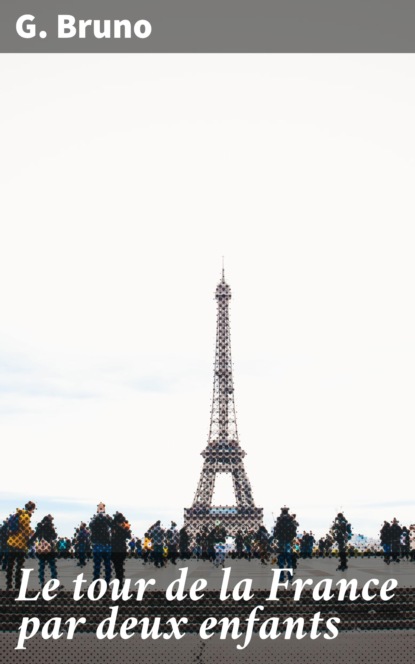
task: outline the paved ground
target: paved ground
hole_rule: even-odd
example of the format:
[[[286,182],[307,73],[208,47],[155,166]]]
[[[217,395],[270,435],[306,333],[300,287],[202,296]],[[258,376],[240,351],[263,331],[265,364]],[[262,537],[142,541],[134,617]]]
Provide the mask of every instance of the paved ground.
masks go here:
[[[231,639],[220,640],[218,634],[206,641],[193,634],[187,634],[180,640],[143,640],[137,633],[129,640],[98,640],[94,633],[76,633],[73,640],[67,640],[66,634],[57,640],[45,640],[38,636],[28,641],[26,651],[16,651],[18,633],[0,633],[0,660],[12,664],[56,664],[74,664],[79,662],[91,664],[112,664],[117,661],[126,664],[137,664],[144,661],[148,664],[218,664],[246,664],[250,662],[296,664],[352,664],[359,662],[370,664],[412,664],[415,650],[415,630],[356,631],[342,632],[333,640],[325,639],[322,633],[316,641],[306,637],[301,640],[293,639],[261,640],[255,634],[247,648],[241,651],[236,648],[237,643]],[[311,578],[317,581],[323,578],[357,578],[361,585],[372,577],[382,582],[390,578],[397,578],[400,587],[415,587],[415,563],[405,562],[388,566],[380,559],[351,559],[347,573],[336,572],[337,561],[333,559],[301,560],[296,577]],[[155,589],[162,590],[179,575],[181,567],[188,567],[187,586],[199,577],[208,581],[208,590],[220,590],[224,572],[207,562],[184,561],[160,570],[136,560],[128,560],[126,566],[127,579],[156,578]],[[227,566],[232,569],[230,587],[243,578],[253,579],[253,590],[269,590],[272,578],[272,565],[263,566],[256,560],[251,562],[227,560]],[[74,560],[58,561],[59,579],[67,590],[73,590],[73,580],[80,571]],[[35,569],[28,588],[37,589],[37,561],[28,560],[25,567]],[[88,581],[92,580],[92,563],[82,570]],[[0,589],[5,589],[5,574],[0,572]],[[27,613],[33,615],[33,609]]]
[[[143,662],[147,664],[213,664],[245,664],[259,662],[263,664],[275,664],[281,662],[285,664],[412,664],[415,650],[415,631],[381,631],[383,632],[341,633],[335,640],[329,641],[322,638],[312,641],[308,638],[301,640],[290,640],[260,641],[256,635],[245,650],[237,650],[234,642],[221,640],[216,636],[205,642],[196,636],[187,635],[180,641],[142,641],[137,636],[128,641],[118,639],[98,641],[93,634],[76,634],[72,641],[61,639],[54,641],[45,641],[39,636],[27,642],[27,649],[16,651],[17,634],[0,634],[0,651],[3,661],[9,664],[73,664],[77,663],[100,664],[137,664]]]
[[[356,578],[361,586],[371,578],[379,579],[380,583],[390,578],[396,578],[400,587],[415,587],[415,563],[407,561],[387,565],[380,559],[350,559],[349,569],[343,573],[336,571],[337,563],[336,559],[324,559],[300,560],[295,578],[311,578],[316,582],[324,578],[331,578],[335,581],[341,578]],[[192,560],[188,561],[178,561],[177,567],[170,564],[165,568],[157,569],[151,564],[143,565],[142,560],[126,560],[126,577],[135,580],[140,578],[147,579],[153,578],[157,581],[153,589],[164,590],[170,582],[177,578],[181,567],[189,567],[186,587],[200,577],[208,581],[208,590],[220,590],[224,571],[215,567],[212,563]],[[264,566],[256,559],[251,561],[227,559],[226,566],[231,568],[230,587],[244,577],[253,580],[253,590],[270,589],[273,575],[272,570],[275,565]],[[66,590],[74,590],[73,581],[79,573],[83,572],[88,581],[92,581],[92,563],[90,562],[81,571],[74,560],[58,560],[58,576]],[[29,582],[29,589],[39,588],[37,577],[37,560],[26,560],[26,568],[34,569]],[[0,571],[0,591],[5,589],[5,574]]]

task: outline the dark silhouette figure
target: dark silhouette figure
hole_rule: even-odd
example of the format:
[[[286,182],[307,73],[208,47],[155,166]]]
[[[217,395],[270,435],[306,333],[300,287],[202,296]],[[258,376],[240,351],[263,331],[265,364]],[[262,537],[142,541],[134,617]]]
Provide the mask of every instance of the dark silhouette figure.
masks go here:
[[[19,591],[22,577],[22,571],[24,567],[26,555],[29,545],[29,541],[33,533],[31,526],[31,518],[36,508],[35,502],[29,501],[23,509],[17,509],[15,514],[12,514],[7,521],[8,529],[8,536],[7,540],[8,554],[6,578],[7,578],[7,590],[11,590],[13,585],[13,571],[15,575],[14,582],[15,589]]]
[[[384,553],[384,560],[386,564],[390,564],[391,548],[391,527],[389,522],[385,521],[380,531],[380,539],[381,543]]]
[[[100,578],[101,570],[101,564],[104,563],[105,575],[105,580],[109,583],[111,579],[111,530],[112,520],[110,516],[105,513],[105,505],[101,502],[97,507],[97,514],[90,520],[89,528],[91,535],[94,567],[93,580]]]
[[[294,515],[289,515],[289,508],[285,506],[281,510],[280,514],[277,518],[274,526],[273,535],[274,541],[276,542],[278,554],[278,564],[280,569],[294,569],[293,560],[293,543],[297,533],[297,523],[295,520]],[[284,581],[284,573],[280,571],[280,581]],[[292,574],[287,572],[288,581],[292,579]]]
[[[402,529],[397,519],[395,517],[391,524],[390,529],[391,551],[392,561],[396,562],[400,562],[399,558],[401,551],[401,541]]]
[[[39,583],[42,587],[45,582],[45,568],[48,564],[52,580],[58,578],[56,564],[57,551],[56,549],[57,533],[54,526],[53,517],[49,514],[42,519],[37,525],[34,533],[29,542],[29,544],[36,541],[35,548],[39,564],[38,573]]]
[[[113,517],[111,525],[111,559],[114,567],[115,577],[121,582],[123,582],[125,570],[125,562],[127,555],[127,542],[131,537],[131,530],[130,525],[124,515],[120,512],[116,512]]]
[[[339,553],[339,565],[336,570],[344,571],[348,569],[347,560],[347,545],[352,536],[352,530],[351,525],[344,516],[343,513],[338,513],[332,526],[331,530],[334,540],[337,544]]]

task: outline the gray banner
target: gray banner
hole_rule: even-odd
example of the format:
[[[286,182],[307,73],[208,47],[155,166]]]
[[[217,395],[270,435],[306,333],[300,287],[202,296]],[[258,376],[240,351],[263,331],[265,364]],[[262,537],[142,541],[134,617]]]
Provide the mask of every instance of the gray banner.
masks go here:
[[[179,52],[300,52],[415,52],[415,0],[409,0],[2,0],[0,11],[0,52]],[[21,19],[19,34],[16,26],[18,18],[29,14],[35,19]]]

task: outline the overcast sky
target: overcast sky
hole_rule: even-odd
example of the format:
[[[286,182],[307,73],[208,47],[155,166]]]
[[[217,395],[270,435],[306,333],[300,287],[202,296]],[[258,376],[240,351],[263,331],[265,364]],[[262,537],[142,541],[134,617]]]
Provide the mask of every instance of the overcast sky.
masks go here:
[[[324,533],[341,507],[357,531],[376,536],[381,520],[395,516],[406,523],[415,522],[412,469],[415,433],[414,200],[415,152],[415,56],[153,55],[2,55],[0,62],[2,145],[0,215],[0,437],[2,444],[0,509],[2,517],[29,498],[38,501],[38,516],[53,510],[61,532],[68,532],[103,499],[109,511],[124,510],[138,533],[156,518],[181,520],[183,507],[191,505],[202,464],[200,454],[207,442],[212,385],[216,316],[214,292],[225,255],[226,277],[232,289],[231,315],[235,389],[241,444],[257,504],[264,507],[266,524],[285,502],[297,513],[301,527]]]

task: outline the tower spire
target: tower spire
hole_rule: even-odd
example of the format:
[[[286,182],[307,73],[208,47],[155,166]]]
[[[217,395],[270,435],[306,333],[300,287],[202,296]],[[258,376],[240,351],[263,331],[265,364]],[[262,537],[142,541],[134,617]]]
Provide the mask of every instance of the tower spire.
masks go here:
[[[185,509],[185,526],[191,531],[196,532],[205,526],[212,527],[217,517],[232,536],[241,528],[257,529],[263,522],[263,510],[255,506],[251,487],[243,463],[245,453],[240,446],[237,427],[232,368],[229,313],[229,304],[231,297],[231,290],[224,277],[224,264],[222,261],[222,278],[216,288],[215,297],[217,304],[217,323],[213,391],[208,443],[202,454],[204,461],[192,508]],[[212,506],[216,476],[223,473],[231,474],[235,499],[235,506]]]

